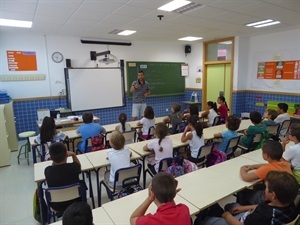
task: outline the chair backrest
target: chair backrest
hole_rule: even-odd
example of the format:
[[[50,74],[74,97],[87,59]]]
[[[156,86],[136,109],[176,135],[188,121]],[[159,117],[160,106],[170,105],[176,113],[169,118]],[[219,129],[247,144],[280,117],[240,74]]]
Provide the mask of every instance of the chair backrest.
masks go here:
[[[126,142],[131,141],[132,141],[132,143],[136,142],[136,130],[132,130],[134,131],[130,131],[122,133],[124,137]]]
[[[279,130],[280,124],[275,124],[277,125],[270,125],[266,126],[267,129],[270,135],[277,135]]]
[[[212,126],[214,126],[219,125],[221,117],[220,116],[216,116],[214,119]]]
[[[295,225],[299,220],[300,215],[298,213],[298,216],[294,219],[296,220],[291,221],[293,222],[287,223],[284,225]]]
[[[286,135],[286,134],[288,131],[291,124],[291,120],[287,120],[283,121],[279,129],[279,134],[283,136]],[[285,131],[283,134],[282,131]]]
[[[205,157],[210,154],[213,148],[213,144],[208,144],[201,146],[199,150],[197,158],[200,159],[204,157]]]
[[[155,133],[155,128],[156,127],[153,126],[149,127],[148,132],[148,137],[153,137]]]
[[[44,188],[45,194],[46,199],[47,203],[59,202],[63,202],[68,201],[79,198],[83,198],[82,188],[80,184],[81,183],[75,183],[70,185],[58,187],[52,187]]]
[[[169,167],[174,163],[178,165],[183,166],[183,157],[179,156],[175,156],[177,157],[170,157],[161,159],[159,165],[158,171],[160,172],[161,171],[166,171],[168,167]]]
[[[240,140],[241,136],[236,136],[238,137],[234,137],[230,139],[227,145],[225,152],[227,155],[232,153],[238,145]]]
[[[253,136],[252,144],[253,143],[257,143],[261,142],[263,138],[263,134],[261,132],[256,134]]]
[[[176,126],[175,131],[174,129],[175,132],[173,133],[182,133],[184,130],[186,126],[186,122],[179,122],[181,123],[177,123]]]
[[[121,183],[123,188],[125,187],[134,185],[139,184],[141,172],[142,165],[140,164],[136,164],[136,165],[124,168],[118,169],[115,174],[114,189],[115,190],[118,183],[120,184]]]

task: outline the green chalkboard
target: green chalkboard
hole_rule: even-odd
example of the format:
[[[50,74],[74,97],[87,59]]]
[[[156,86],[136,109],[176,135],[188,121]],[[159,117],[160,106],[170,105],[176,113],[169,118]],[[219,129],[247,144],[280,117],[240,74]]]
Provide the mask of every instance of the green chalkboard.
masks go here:
[[[144,71],[146,81],[149,83],[150,88],[151,96],[167,96],[183,94],[185,93],[185,77],[181,76],[181,65],[184,63],[164,62],[140,62],[126,61],[127,75],[127,88],[129,97],[132,97],[132,93],[129,91],[133,81],[137,80],[137,75],[140,70]]]

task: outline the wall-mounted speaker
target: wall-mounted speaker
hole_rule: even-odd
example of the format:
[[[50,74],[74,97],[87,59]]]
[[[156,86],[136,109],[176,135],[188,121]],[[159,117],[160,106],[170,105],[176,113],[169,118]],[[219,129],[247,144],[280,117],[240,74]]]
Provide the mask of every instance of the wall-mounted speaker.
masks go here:
[[[191,53],[191,46],[189,45],[185,45],[185,53]]]
[[[72,67],[71,64],[71,59],[66,59],[66,68],[71,68]]]

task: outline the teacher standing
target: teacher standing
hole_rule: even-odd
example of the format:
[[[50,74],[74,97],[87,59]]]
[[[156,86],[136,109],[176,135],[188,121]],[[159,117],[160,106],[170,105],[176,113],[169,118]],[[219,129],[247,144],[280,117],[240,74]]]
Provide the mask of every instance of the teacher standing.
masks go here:
[[[138,117],[142,117],[144,115],[144,111],[146,107],[146,97],[150,95],[150,90],[148,82],[146,81],[145,80],[143,71],[139,71],[138,76],[138,80],[137,80],[133,82],[131,87],[130,90],[133,94],[132,116],[132,121],[135,121]]]

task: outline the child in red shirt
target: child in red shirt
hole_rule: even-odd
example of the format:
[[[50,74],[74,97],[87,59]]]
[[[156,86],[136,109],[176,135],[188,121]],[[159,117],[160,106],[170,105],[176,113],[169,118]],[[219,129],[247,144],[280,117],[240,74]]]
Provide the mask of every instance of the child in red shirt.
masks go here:
[[[228,107],[224,97],[223,96],[219,96],[217,100],[217,103],[220,104],[219,109],[218,107],[218,112],[221,118],[222,123],[225,123],[227,121],[228,115]]]
[[[176,190],[177,182],[172,175],[162,172],[157,174],[153,177],[152,181],[148,188],[149,192],[149,196],[147,198],[132,214],[130,218],[130,224],[133,225],[190,225],[191,223],[190,215],[189,210],[187,206],[183,204],[175,204],[174,199],[178,190]],[[153,201],[158,207],[156,212],[154,215],[150,214],[145,215],[145,213]]]

